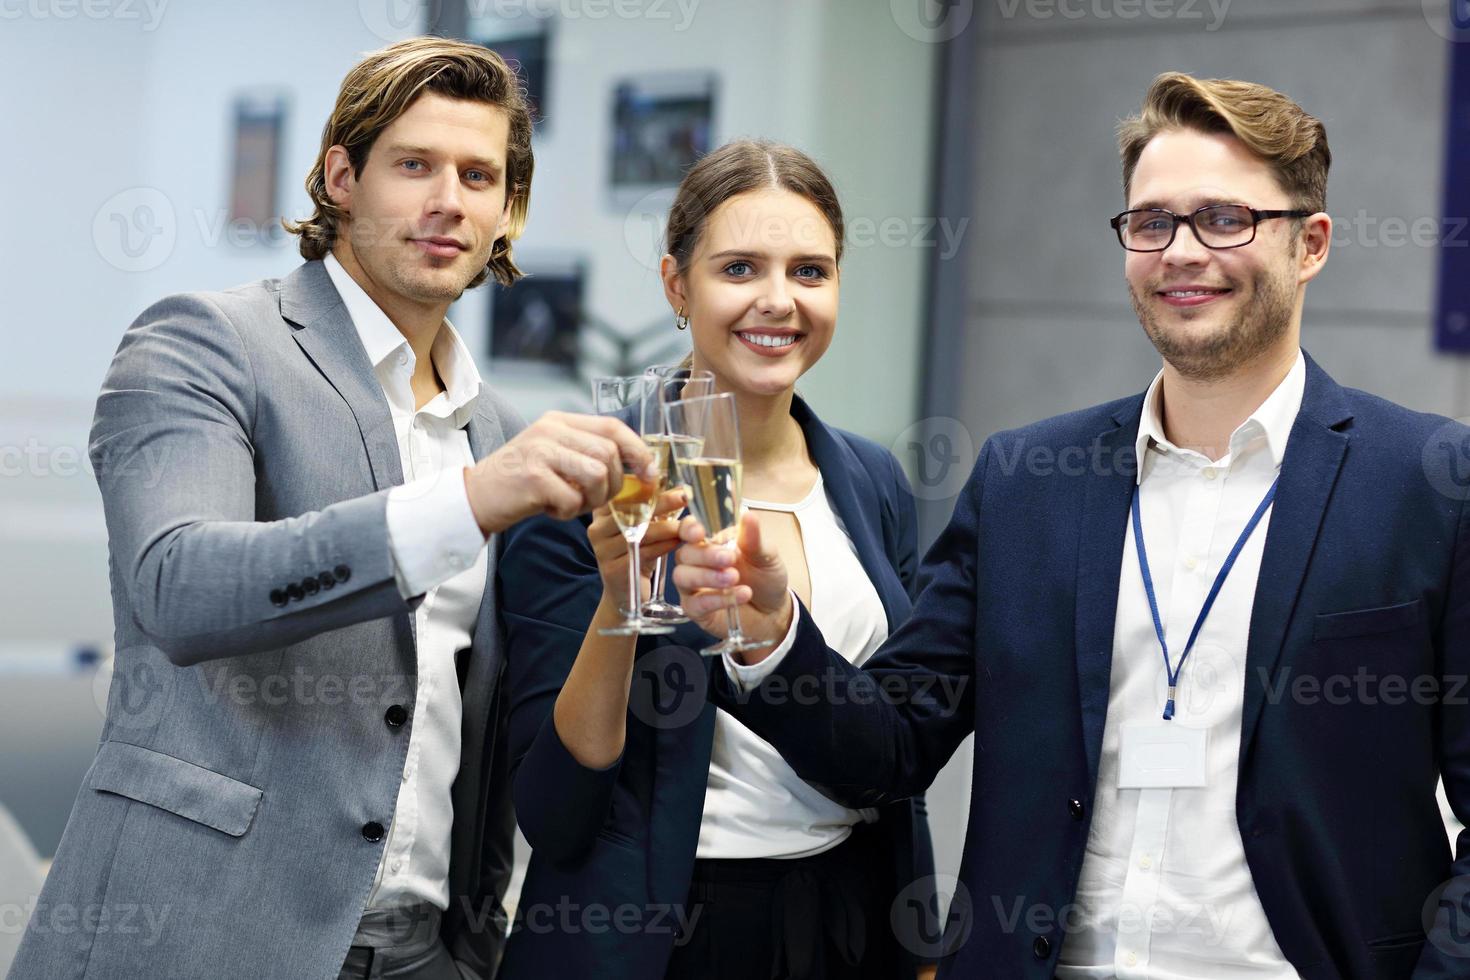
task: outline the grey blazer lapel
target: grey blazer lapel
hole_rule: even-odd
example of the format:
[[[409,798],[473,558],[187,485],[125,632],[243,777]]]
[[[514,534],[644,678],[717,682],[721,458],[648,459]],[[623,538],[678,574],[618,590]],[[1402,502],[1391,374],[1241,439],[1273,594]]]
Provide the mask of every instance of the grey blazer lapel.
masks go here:
[[[374,483],[378,491],[404,483],[398,446],[388,402],[352,321],[322,261],[308,262],[280,281],[281,316],[296,327],[291,336],[348,404],[356,420],[371,466]]]
[[[282,318],[295,327],[292,337],[311,361],[348,404],[358,426],[376,489],[380,491],[404,483],[398,444],[388,401],[345,305],[322,261],[309,261],[280,281],[280,305]],[[411,612],[402,615],[396,628],[410,656],[407,670],[416,675],[411,651],[417,651],[416,616]],[[333,451],[329,434],[324,433],[323,452]]]

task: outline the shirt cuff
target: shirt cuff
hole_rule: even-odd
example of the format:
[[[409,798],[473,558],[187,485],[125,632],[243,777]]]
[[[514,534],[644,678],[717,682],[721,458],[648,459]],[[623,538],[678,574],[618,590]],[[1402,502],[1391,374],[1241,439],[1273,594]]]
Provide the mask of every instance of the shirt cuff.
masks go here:
[[[792,621],[784,638],[769,655],[757,663],[750,665],[743,665],[736,662],[728,650],[722,655],[727,675],[738,691],[743,694],[753,689],[778,668],[783,659],[793,647],[801,612],[801,605],[793,591],[792,595],[793,611]]]
[[[386,508],[386,521],[395,579],[401,595],[406,599],[421,595],[470,567],[488,540],[481,531],[470,506],[461,467],[452,467],[389,490]]]

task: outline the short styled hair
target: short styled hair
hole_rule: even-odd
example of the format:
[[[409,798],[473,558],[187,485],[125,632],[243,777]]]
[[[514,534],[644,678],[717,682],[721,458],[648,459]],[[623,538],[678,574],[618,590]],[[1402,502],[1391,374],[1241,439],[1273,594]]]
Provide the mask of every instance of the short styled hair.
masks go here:
[[[1118,141],[1122,162],[1125,199],[1131,191],[1131,180],[1144,147],[1161,132],[1182,129],[1231,134],[1270,166],[1293,208],[1317,213],[1326,209],[1326,189],[1331,156],[1323,124],[1287,96],[1262,85],[1237,80],[1199,79],[1181,72],[1168,72],[1154,78],[1138,114],[1123,120],[1118,127]]]

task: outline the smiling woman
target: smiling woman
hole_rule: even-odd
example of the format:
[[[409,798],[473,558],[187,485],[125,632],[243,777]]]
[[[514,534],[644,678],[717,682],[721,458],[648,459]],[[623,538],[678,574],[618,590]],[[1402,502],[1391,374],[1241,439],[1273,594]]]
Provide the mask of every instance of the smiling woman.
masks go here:
[[[547,976],[741,980],[777,976],[897,980],[930,975],[896,933],[890,914],[901,888],[934,881],[929,831],[922,798],[866,810],[841,805],[801,779],[779,753],[722,710],[697,703],[678,725],[635,693],[670,684],[702,691],[705,671],[724,669],[692,652],[710,643],[697,624],[682,624],[671,636],[611,637],[599,633],[618,622],[628,580],[626,549],[605,508],[589,524],[532,519],[508,533],[499,569],[511,698],[510,739],[518,821],[534,851],[519,904],[528,927],[512,934],[500,976],[506,980]],[[908,616],[918,559],[913,498],[896,460],[879,445],[825,425],[795,392],[796,382],[828,351],[836,330],[844,217],[832,184],[813,160],[790,146],[746,139],[721,147],[700,160],[681,182],[669,215],[661,275],[670,310],[693,336],[692,360],[737,407],[744,522],[740,534],[766,541],[793,570],[792,587],[844,657],[859,664]],[[548,909],[567,905],[651,913],[646,926],[610,937],[586,929],[530,926]],[[640,553],[646,567],[676,544],[674,521],[650,524]],[[685,912],[681,933],[653,924],[652,908],[664,904]],[[730,467],[732,445],[706,461]]]

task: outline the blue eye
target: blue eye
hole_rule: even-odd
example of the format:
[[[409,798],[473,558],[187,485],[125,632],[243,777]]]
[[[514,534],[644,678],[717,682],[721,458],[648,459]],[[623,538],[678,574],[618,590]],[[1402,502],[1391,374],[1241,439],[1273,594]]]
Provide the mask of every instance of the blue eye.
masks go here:
[[[825,269],[816,265],[805,265],[796,269],[797,277],[817,281],[822,280],[827,278],[827,273]],[[811,271],[812,275],[804,275],[801,273]]]
[[[747,274],[736,270],[741,269],[751,269],[750,263],[743,261],[737,261],[731,263],[725,267],[723,271],[727,274],[733,275],[738,277]]]
[[[410,165],[417,167],[423,167],[421,161],[410,159],[412,160],[405,160],[401,165],[406,167]]]

